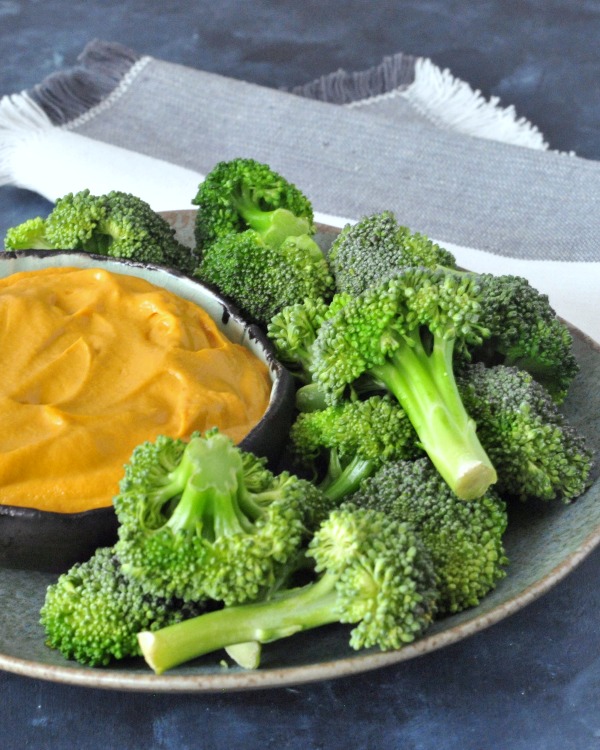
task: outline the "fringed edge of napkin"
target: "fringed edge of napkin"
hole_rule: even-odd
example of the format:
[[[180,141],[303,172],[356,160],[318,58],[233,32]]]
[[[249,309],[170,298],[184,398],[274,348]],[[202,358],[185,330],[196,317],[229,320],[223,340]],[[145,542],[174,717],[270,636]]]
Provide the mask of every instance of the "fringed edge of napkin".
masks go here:
[[[513,105],[502,107],[499,97],[485,98],[479,90],[475,90],[466,82],[457,78],[447,69],[442,69],[427,58],[410,56],[402,53],[384,58],[379,65],[363,71],[349,73],[342,69],[303,85],[290,89],[290,93],[331,103],[357,108],[369,107],[385,98],[402,98],[431,124],[468,135],[546,151],[548,146],[541,131],[524,117],[519,117]]]
[[[78,58],[77,65],[67,70],[53,73],[31,89],[0,98],[0,185],[17,184],[13,159],[19,148],[33,139],[39,139],[54,128],[72,129],[86,119],[92,118],[111,105],[118,97],[124,93],[151,58],[139,55],[121,44],[94,40],[88,44]]]
[[[400,53],[385,58],[380,64],[367,70],[351,73],[340,70],[288,91],[293,94],[344,106],[366,108],[374,105],[382,99],[400,97],[410,104],[423,118],[435,125],[473,136],[496,140],[537,149],[547,149],[542,133],[525,118],[518,118],[513,106],[501,107],[498,97],[487,100],[463,81],[454,77],[448,70],[442,70],[429,59]],[[19,185],[14,160],[16,150],[54,128],[73,129],[83,121],[93,118],[106,109],[127,90],[151,58],[142,56],[120,44],[95,40],[86,45],[75,67],[54,73],[28,91],[3,97],[0,101],[0,185]]]

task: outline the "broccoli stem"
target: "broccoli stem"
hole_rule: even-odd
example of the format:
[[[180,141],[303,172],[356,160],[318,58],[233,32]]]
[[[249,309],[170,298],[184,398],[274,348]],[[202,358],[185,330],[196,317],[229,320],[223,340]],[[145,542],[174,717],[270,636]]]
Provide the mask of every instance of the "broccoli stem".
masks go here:
[[[400,402],[416,431],[422,446],[441,475],[458,497],[465,500],[471,500],[482,496],[497,479],[496,472],[477,435],[475,422],[467,413],[457,387],[452,365],[454,339],[434,336],[432,349],[430,353],[425,350],[417,330],[410,339],[401,341],[399,346],[385,364],[372,367],[372,372]]]
[[[319,486],[326,496],[333,501],[337,501],[357,491],[363,480],[371,476],[377,467],[374,461],[356,456],[344,467],[340,461],[336,450],[331,449],[327,474]]]
[[[177,623],[154,632],[145,631],[138,634],[138,641],[145,660],[157,674],[195,658],[232,645],[250,642],[266,643],[291,636],[298,632],[339,621],[337,610],[336,576],[326,573],[315,583],[283,592],[269,600],[226,608]]]
[[[181,463],[174,473],[184,484],[181,495],[166,525],[176,534],[184,530],[192,532],[198,530],[205,537],[212,539],[241,532],[250,533],[253,527],[251,519],[247,518],[238,501],[239,476],[242,470],[241,458],[234,448],[225,453],[219,452],[214,457],[212,447],[207,445],[206,441],[197,439],[190,441],[184,452]]]
[[[272,210],[263,210],[252,197],[243,192],[233,203],[239,214],[249,227],[261,235],[266,244],[275,247],[279,246],[287,237],[311,234],[311,224],[306,218],[297,216],[287,209],[279,208]]]
[[[296,395],[296,408],[301,412],[311,412],[318,411],[325,408],[328,404],[326,394],[317,383],[309,383],[298,388]]]

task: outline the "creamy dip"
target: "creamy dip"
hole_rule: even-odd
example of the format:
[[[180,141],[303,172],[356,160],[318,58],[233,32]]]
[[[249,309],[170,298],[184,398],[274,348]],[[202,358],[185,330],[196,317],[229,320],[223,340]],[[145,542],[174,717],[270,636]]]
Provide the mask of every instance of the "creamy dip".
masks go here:
[[[264,415],[272,386],[267,367],[245,347],[232,343],[220,331],[209,315],[199,306],[139,278],[98,269],[50,268],[14,274],[0,281],[0,503],[70,513],[110,505],[133,449],[141,442],[154,439],[160,434],[185,438],[193,432],[216,426],[238,443]]]

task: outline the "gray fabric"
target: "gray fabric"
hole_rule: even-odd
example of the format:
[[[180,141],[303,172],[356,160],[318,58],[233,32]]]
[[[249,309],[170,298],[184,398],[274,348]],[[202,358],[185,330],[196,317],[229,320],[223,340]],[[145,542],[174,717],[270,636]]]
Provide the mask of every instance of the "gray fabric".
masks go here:
[[[388,114],[378,115],[376,104],[353,108],[318,101],[152,59],[114,105],[75,129],[82,134],[206,173],[220,160],[246,155],[266,162],[304,189],[318,211],[353,218],[390,208],[405,225],[441,240],[519,258],[583,261],[600,260],[600,163],[461,135],[435,127],[413,116],[393,123]]]

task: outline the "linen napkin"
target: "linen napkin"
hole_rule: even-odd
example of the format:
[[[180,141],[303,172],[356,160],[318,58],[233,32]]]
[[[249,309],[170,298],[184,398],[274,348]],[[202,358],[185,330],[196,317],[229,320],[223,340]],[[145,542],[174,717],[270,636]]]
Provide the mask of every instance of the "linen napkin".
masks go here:
[[[600,325],[594,302],[600,279],[600,163],[550,151],[539,130],[494,99],[488,100],[428,60],[400,54],[384,59],[378,67],[356,73],[335,72],[290,91],[277,90],[140,55],[116,43],[94,41],[85,48],[75,68],[57,73],[24,92],[0,100],[0,182],[31,189],[52,200],[68,192],[87,188],[97,193],[115,189],[131,191],[148,201],[157,210],[189,209],[200,180],[219,161],[245,155],[267,163],[299,186],[312,201],[319,221],[339,226],[383,209],[393,210],[402,224],[426,234],[455,253],[459,263],[476,271],[521,274],[546,293],[560,315],[599,341]]]

